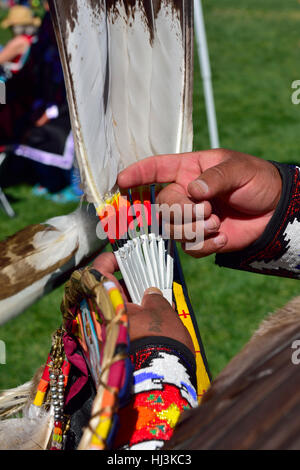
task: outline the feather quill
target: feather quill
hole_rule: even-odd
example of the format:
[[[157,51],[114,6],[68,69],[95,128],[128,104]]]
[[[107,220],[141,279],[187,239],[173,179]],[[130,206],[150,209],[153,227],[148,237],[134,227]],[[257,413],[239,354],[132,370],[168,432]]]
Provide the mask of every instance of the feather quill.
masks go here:
[[[6,418],[19,412],[23,410],[27,403],[32,390],[32,381],[29,381],[19,386],[11,389],[2,391],[0,397],[0,418]]]

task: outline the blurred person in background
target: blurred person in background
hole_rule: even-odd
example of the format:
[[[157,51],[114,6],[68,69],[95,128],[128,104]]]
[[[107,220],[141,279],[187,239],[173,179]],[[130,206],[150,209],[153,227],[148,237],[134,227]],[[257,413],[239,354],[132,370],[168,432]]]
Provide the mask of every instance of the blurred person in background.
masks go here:
[[[34,71],[31,56],[32,47],[37,39],[36,33],[42,20],[33,16],[32,12],[28,7],[22,6],[14,6],[9,10],[7,18],[1,24],[2,28],[9,28],[11,32],[12,37],[5,46],[0,49],[0,74],[2,78],[6,83],[6,105],[0,108],[0,144],[5,145],[10,144],[21,138],[28,119],[34,96]]]
[[[30,57],[34,67],[34,98],[31,102],[27,129],[20,138],[15,134],[15,145],[13,153],[7,164],[6,173],[18,178],[16,174],[16,168],[21,178],[28,177],[28,182],[34,185],[33,189],[34,195],[41,195],[58,202],[72,202],[77,201],[82,193],[78,185],[78,176],[73,177],[77,170],[74,168],[74,147],[63,73],[55,35],[49,11],[48,2],[44,1],[45,14],[37,35],[37,40],[31,49]]]
[[[70,187],[74,160],[74,147],[63,73],[58,48],[49,10],[48,2],[43,1],[45,12],[38,34],[38,40],[32,51],[34,62],[36,66],[36,87],[35,98],[32,108],[31,118],[33,125],[16,151],[17,155],[29,158],[34,162],[34,167],[38,181],[33,190],[35,195],[43,195],[58,202],[66,202],[79,199],[72,191]]]
[[[1,0],[0,3],[0,7],[4,9],[13,7],[17,2],[13,0]]]

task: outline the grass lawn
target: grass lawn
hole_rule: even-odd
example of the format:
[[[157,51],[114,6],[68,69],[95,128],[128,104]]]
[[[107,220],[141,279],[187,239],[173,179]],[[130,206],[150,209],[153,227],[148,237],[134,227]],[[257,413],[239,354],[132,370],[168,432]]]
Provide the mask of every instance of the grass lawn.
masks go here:
[[[300,3],[296,0],[217,0],[211,1],[203,0],[211,62],[221,146],[252,154],[265,159],[286,162],[300,162],[299,128],[300,124],[300,107],[291,103],[292,82],[300,78]],[[299,282],[292,280],[222,269],[214,265],[214,256],[198,261],[182,254],[181,259],[193,306],[197,315],[199,325],[211,372],[215,376],[242,347],[265,316],[283,305],[299,292]],[[29,379],[37,368],[45,359],[50,347],[50,335],[60,324],[59,306],[62,299],[62,287],[38,302],[16,319],[0,328],[0,339],[6,342],[6,365],[0,365],[0,388],[15,386]],[[31,223],[41,222],[52,216],[70,212],[75,205],[59,206],[32,196],[30,187],[22,186],[7,189],[7,193],[18,216],[11,221],[0,209],[0,239],[4,238]],[[194,126],[195,130],[194,149],[209,149],[209,141],[200,73],[195,50]]]

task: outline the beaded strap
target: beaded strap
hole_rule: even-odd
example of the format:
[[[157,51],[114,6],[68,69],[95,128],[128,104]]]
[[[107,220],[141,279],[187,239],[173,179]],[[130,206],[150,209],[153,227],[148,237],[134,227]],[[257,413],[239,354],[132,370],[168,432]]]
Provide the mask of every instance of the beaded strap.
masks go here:
[[[70,365],[65,356],[63,344],[63,329],[58,329],[53,336],[51,350],[48,356],[47,361],[42,376],[40,380],[34,400],[31,406],[31,414],[38,414],[39,410],[52,408],[54,417],[52,437],[50,447],[51,450],[61,450],[63,447],[63,440],[69,428],[68,417],[64,414],[65,392],[66,387],[70,370]]]
[[[79,449],[89,449],[102,450],[110,447],[114,435],[116,420],[116,414],[120,402],[128,395],[131,373],[131,366],[128,354],[129,345],[128,322],[126,311],[121,294],[113,283],[94,270],[87,268],[81,271],[75,271],[66,285],[64,296],[61,308],[63,316],[63,326],[54,333],[52,341],[52,347],[31,408],[37,413],[39,409],[45,408],[53,410],[53,429],[50,443],[48,447],[52,450],[61,450],[65,448],[66,437],[70,427],[70,417],[66,412],[68,402],[78,395],[82,387],[88,379],[88,372],[85,378],[74,391],[74,383],[69,383],[69,379],[72,374],[71,367],[74,361],[73,351],[74,343],[81,352],[80,358],[83,370],[88,370],[91,376],[97,391],[95,397],[89,422],[83,433]]]

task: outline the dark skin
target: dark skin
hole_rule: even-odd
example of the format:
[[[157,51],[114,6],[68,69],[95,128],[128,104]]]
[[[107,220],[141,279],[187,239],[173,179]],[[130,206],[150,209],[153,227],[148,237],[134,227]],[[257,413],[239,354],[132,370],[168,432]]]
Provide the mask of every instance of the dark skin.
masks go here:
[[[170,205],[178,204],[183,208],[187,204],[194,208],[202,203],[204,218],[197,220],[195,211],[191,220],[183,222],[190,224],[194,229],[204,229],[204,245],[197,250],[187,251],[185,248],[186,240],[181,238],[183,249],[193,257],[200,258],[215,253],[222,253],[244,249],[259,238],[273,215],[281,195],[282,185],[280,174],[274,165],[262,159],[245,154],[225,149],[217,149],[178,155],[164,155],[149,157],[130,166],[119,174],[118,181],[119,188],[123,189],[155,183],[170,183],[158,194],[157,203]],[[122,292],[126,302],[130,323],[130,334],[131,340],[149,336],[164,336],[171,337],[185,344],[190,350],[195,351],[189,334],[174,310],[164,298],[158,289],[152,288],[146,292],[141,306],[130,303],[123,288],[114,277],[114,273],[118,270],[117,261],[112,253],[106,253],[99,256],[94,263],[94,267],[117,283]],[[177,227],[171,220],[170,231],[174,234]]]
[[[204,246],[198,249],[186,252],[197,259],[217,252],[221,253],[242,250],[259,238],[273,215],[281,195],[282,185],[280,174],[274,165],[260,158],[226,149],[217,149],[183,154],[153,156],[140,161],[128,167],[119,174],[118,185],[122,189],[155,183],[170,183],[158,194],[157,203],[171,206],[175,203],[181,206],[192,205],[193,209],[201,203],[204,208],[204,219],[197,222],[195,216],[191,222],[194,230],[204,228]],[[171,237],[175,232],[175,225],[171,225]],[[179,239],[182,243],[184,251],[186,239]]]

